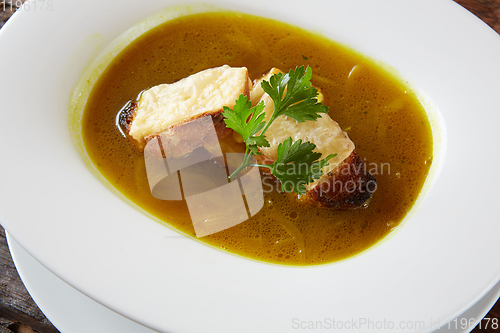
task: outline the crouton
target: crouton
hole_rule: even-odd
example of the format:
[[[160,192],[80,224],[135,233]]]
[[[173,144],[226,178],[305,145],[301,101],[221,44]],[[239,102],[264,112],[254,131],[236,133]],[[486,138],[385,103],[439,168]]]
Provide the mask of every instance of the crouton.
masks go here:
[[[376,188],[376,179],[364,169],[364,164],[355,151],[355,146],[348,136],[328,114],[323,114],[315,121],[298,122],[286,116],[276,118],[265,134],[271,147],[262,147],[258,150],[263,154],[256,157],[262,163],[273,163],[277,158],[278,145],[290,136],[294,142],[300,139],[304,142],[308,141],[316,145],[315,151],[321,153],[323,158],[333,153],[338,155],[329,160],[329,164],[322,169],[323,175],[318,179],[306,185],[307,197],[314,205],[343,209],[360,207],[369,199]],[[270,96],[261,89],[255,87],[250,90],[250,95],[256,105],[263,100],[265,107],[266,121],[270,118],[274,110],[274,103]],[[270,76],[281,71],[273,68],[269,73],[263,76],[263,80],[268,80]],[[260,80],[255,82],[260,86]]]
[[[160,84],[142,92],[137,101],[132,101],[123,110],[120,116],[120,123],[132,138],[139,142],[144,142],[154,136],[190,121],[210,114],[214,119],[222,136],[227,133],[221,114],[224,106],[233,107],[237,98],[242,94],[248,97],[250,85],[247,69],[243,67],[239,68],[233,68],[225,65],[220,67],[208,69],[197,73],[171,84]]]

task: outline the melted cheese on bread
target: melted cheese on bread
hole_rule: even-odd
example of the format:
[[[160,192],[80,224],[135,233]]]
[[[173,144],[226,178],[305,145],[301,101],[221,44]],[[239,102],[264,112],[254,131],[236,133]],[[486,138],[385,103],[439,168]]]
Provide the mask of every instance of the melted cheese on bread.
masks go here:
[[[329,165],[322,168],[323,176],[319,179],[306,185],[306,189],[310,189],[317,185],[329,172],[333,171],[353,152],[355,145],[337,123],[327,114],[322,114],[322,116],[315,121],[298,122],[286,116],[281,116],[275,119],[265,134],[267,139],[270,143],[270,147],[261,147],[260,152],[269,159],[276,161],[278,145],[291,136],[293,142],[300,139],[304,142],[308,141],[316,145],[315,152],[321,153],[323,158],[331,154],[338,154],[335,157],[329,160]],[[266,121],[270,118],[274,110],[274,102],[266,92],[261,99],[265,104]]]
[[[329,160],[329,164],[322,169],[323,175],[320,179],[306,185],[306,189],[310,190],[326,177],[328,173],[334,171],[354,150],[355,146],[348,136],[334,120],[327,114],[321,114],[321,117],[314,121],[298,122],[286,116],[281,116],[276,118],[265,134],[267,139],[270,143],[270,147],[261,147],[260,152],[267,158],[274,161],[277,159],[277,153],[278,145],[290,136],[294,142],[300,139],[304,142],[308,141],[316,145],[315,152],[321,153],[323,158],[331,154],[338,154],[335,157]],[[254,86],[250,92],[250,97],[254,106],[263,100],[265,107],[266,121],[269,120],[274,110],[274,103],[271,97],[261,88],[260,83],[264,80],[268,80],[273,75],[282,72],[279,69],[273,68],[260,79],[255,81]],[[323,100],[323,95],[319,91],[318,98],[319,103]]]
[[[249,95],[249,81],[247,68],[233,68],[225,65],[220,67],[208,69],[197,73],[171,84],[161,84],[144,91],[139,98],[129,133],[134,139],[141,141],[148,136],[162,132],[172,127],[200,117],[206,115],[214,115],[221,112],[224,106],[233,107],[240,94]]]

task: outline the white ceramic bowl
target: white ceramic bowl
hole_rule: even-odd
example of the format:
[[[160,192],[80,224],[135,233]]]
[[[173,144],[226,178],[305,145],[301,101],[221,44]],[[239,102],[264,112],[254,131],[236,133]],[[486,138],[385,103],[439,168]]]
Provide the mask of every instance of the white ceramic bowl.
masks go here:
[[[500,250],[500,220],[495,206],[499,199],[500,178],[494,176],[499,159],[495,146],[500,140],[497,130],[500,86],[500,36],[454,2],[445,0],[327,1],[251,1],[210,0],[212,6],[270,17],[323,33],[395,68],[426,100],[430,112],[436,119],[435,133],[438,137],[433,181],[423,201],[394,236],[364,254],[337,264],[303,268],[267,265],[227,254],[186,238],[148,218],[106,187],[88,168],[71,138],[68,123],[70,97],[77,83],[93,61],[124,43],[123,34],[130,36],[171,15],[165,8],[188,3],[180,0],[150,0],[141,2],[117,0],[59,1],[54,0],[26,8],[11,19],[0,32],[0,63],[13,65],[3,69],[0,91],[2,120],[0,124],[0,221],[12,236],[41,263],[71,285],[109,308],[154,329],[171,332],[286,332],[313,328],[319,331],[431,331],[467,309],[500,280],[500,265],[496,258]],[[142,22],[136,30],[126,31]]]

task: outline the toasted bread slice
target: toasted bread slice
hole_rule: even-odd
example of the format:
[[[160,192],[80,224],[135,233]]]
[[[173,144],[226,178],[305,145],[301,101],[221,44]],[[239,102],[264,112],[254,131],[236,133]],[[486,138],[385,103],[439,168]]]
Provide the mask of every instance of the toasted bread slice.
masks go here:
[[[251,83],[248,77],[248,72],[246,68],[233,68],[225,65],[220,67],[208,69],[197,73],[171,84],[160,84],[142,92],[139,99],[128,104],[120,115],[120,124],[127,130],[129,135],[139,142],[143,142],[154,136],[187,122],[210,114],[218,125],[221,134],[227,134],[221,114],[224,106],[232,107],[238,97],[242,94],[248,97]]]
[[[333,158],[329,160],[329,164],[322,169],[323,174],[318,180],[306,185],[307,197],[300,200],[307,200],[316,205],[343,209],[360,207],[369,199],[376,188],[375,178],[365,170],[363,162],[355,151],[355,146],[348,136],[330,116],[325,113],[315,121],[299,122],[287,117],[277,117],[266,133],[266,137],[270,143],[270,147],[263,147],[259,149],[263,155],[257,157],[262,163],[273,163],[277,158],[277,149],[279,144],[290,136],[294,142],[300,139],[304,142],[308,141],[316,145],[315,151],[321,153],[323,157],[333,154],[338,154]],[[270,118],[274,110],[274,103],[270,96],[262,90],[254,87],[249,94],[256,105],[262,100],[265,105],[266,121]],[[273,68],[268,74],[264,75],[263,79],[267,79],[273,74],[280,71]]]

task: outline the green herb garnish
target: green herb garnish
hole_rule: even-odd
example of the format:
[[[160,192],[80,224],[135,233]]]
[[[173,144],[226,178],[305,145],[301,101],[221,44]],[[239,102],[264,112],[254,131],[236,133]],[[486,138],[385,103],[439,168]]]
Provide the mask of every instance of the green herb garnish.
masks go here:
[[[317,101],[318,90],[311,86],[312,71],[310,67],[301,66],[286,73],[279,73],[272,76],[269,80],[261,82],[261,87],[272,99],[274,103],[274,110],[269,120],[265,121],[264,103],[262,102],[252,108],[251,103],[244,95],[240,95],[232,110],[228,107],[224,107],[223,115],[226,126],[234,130],[241,135],[246,145],[245,155],[242,164],[231,174],[230,179],[234,179],[243,169],[249,166],[261,167],[270,169],[272,174],[281,182],[283,190],[287,192],[293,191],[301,195],[305,194],[305,185],[317,179],[323,174],[322,169],[337,154],[331,154],[320,160],[322,154],[312,151],[317,147],[313,143],[300,140],[293,142],[291,136],[277,146],[277,160],[271,164],[255,164],[250,162],[253,155],[261,155],[258,147],[271,147],[265,136],[267,130],[278,116],[287,116],[299,122],[314,121],[321,117],[320,113],[328,113],[328,108]]]

